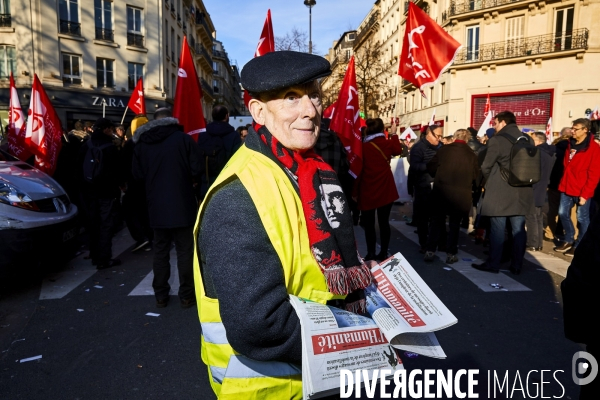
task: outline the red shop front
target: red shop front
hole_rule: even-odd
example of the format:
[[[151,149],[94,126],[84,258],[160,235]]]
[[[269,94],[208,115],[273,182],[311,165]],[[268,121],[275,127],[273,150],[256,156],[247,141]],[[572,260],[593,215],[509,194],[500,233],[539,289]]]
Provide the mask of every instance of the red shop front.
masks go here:
[[[493,116],[503,111],[510,111],[515,114],[519,128],[532,128],[538,130],[544,130],[548,121],[552,114],[554,89],[545,89],[544,90],[498,93],[489,93],[490,101],[490,110]],[[477,129],[481,126],[486,116],[484,112],[488,94],[472,95],[471,114],[471,126]]]

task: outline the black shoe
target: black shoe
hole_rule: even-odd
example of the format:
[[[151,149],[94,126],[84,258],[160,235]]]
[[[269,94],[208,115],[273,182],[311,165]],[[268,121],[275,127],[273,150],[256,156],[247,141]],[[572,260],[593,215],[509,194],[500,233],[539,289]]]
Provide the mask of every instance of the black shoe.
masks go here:
[[[387,259],[388,257],[388,256],[387,252],[383,253],[384,252],[380,252],[380,253],[376,255],[374,259],[379,262],[381,262]]]
[[[538,247],[537,246],[536,251],[542,251],[543,249],[543,247]]]
[[[185,308],[183,309],[189,308],[197,304],[195,296],[190,298],[181,300],[181,308]]]
[[[421,247],[419,250],[419,253],[424,254],[426,253],[426,249],[425,247]]]
[[[554,251],[564,253],[569,250],[573,247],[573,243],[565,242],[564,243],[558,246],[554,247]]]
[[[98,264],[96,268],[99,270],[101,270],[117,266],[121,265],[121,263],[120,259],[112,259],[107,262],[101,263]]]
[[[517,269],[511,266],[509,269],[512,274],[516,275],[520,275],[521,271],[520,269]]]
[[[167,307],[168,303],[170,298],[168,297],[166,297],[166,298],[158,300],[157,298],[156,303],[156,307],[159,308],[163,308]]]
[[[414,227],[417,227],[417,224],[415,222],[411,221],[412,222],[407,222],[406,225]]]
[[[570,249],[565,252],[564,253],[565,256],[573,257],[575,252],[576,247],[571,247]]]
[[[473,263],[471,266],[475,269],[485,272],[496,273],[500,272],[499,271],[498,269],[490,268],[485,262],[480,264]]]
[[[137,251],[143,248],[150,243],[149,242],[148,240],[140,240],[142,241],[137,241],[131,251],[132,253]]]
[[[398,205],[402,206],[406,203],[400,201],[396,201],[395,203],[394,201],[394,205]]]
[[[536,247],[530,246],[526,248],[527,251],[536,252],[534,251],[539,251],[538,248],[539,247]]]
[[[364,260],[367,261],[374,260],[376,259],[376,255],[375,255],[371,253],[367,253],[364,257]]]

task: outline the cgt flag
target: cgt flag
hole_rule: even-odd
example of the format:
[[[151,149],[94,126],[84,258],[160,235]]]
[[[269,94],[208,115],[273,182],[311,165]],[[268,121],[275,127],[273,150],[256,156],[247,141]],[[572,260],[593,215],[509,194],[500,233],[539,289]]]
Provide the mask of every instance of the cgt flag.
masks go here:
[[[26,126],[24,114],[21,107],[12,72],[10,73],[10,89],[9,112],[7,130],[7,143],[9,153],[23,161],[24,161],[31,157],[32,153],[31,152],[26,144]]]
[[[362,169],[362,140],[360,126],[360,113],[358,97],[358,93],[356,87],[356,81],[354,55],[349,62],[346,72],[345,77],[336,102],[337,106],[330,125],[331,130],[337,133],[345,147],[347,151],[350,168],[349,172],[354,178],[358,178]]]
[[[198,134],[206,131],[206,123],[204,117],[201,100],[202,96],[202,92],[193,59],[185,36],[184,36],[179,64],[177,84],[174,99],[173,116],[178,119],[180,123],[184,128],[184,132],[191,136],[196,142],[198,139]]]
[[[143,84],[142,77],[140,77],[133,92],[128,104],[127,107],[133,111],[137,115],[141,114],[146,115],[145,99],[144,94]]]
[[[266,18],[260,38],[255,52],[254,57],[259,57],[270,52],[275,51],[275,44],[270,9],[268,9]],[[251,98],[247,91],[244,91],[244,103],[247,109],[248,108],[248,104]]]
[[[34,74],[34,80],[31,93],[26,132],[25,137],[25,142],[33,154],[35,154],[35,167],[52,176],[57,166],[58,155],[62,146],[61,138],[62,136],[62,128],[61,123],[45,91],[36,74]]]
[[[551,145],[553,140],[552,133],[552,121],[551,117],[550,117],[547,123],[545,133],[547,141],[547,144]]]
[[[400,57],[398,74],[416,86],[423,92],[424,88],[433,85],[444,71],[451,65],[461,45],[446,32],[422,10],[413,3],[409,2],[409,8],[404,39]]]

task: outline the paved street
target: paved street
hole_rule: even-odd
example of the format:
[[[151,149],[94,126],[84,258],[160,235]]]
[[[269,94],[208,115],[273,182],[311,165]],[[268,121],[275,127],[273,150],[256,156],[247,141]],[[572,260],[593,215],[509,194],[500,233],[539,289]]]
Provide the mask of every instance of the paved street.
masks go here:
[[[31,278],[14,285],[3,285],[0,302],[0,399],[213,399],[205,368],[199,357],[200,328],[196,308],[181,310],[174,291],[171,304],[165,309],[155,308],[151,285],[152,275],[151,268],[152,252],[130,253],[132,242],[126,229],[115,236],[115,252],[124,263],[119,268],[96,271],[81,253],[57,272],[40,279]],[[559,285],[565,275],[568,259],[552,255],[551,244],[546,242],[544,251],[527,255],[522,275],[515,276],[506,271],[494,275],[472,270],[469,263],[484,258],[484,247],[477,245],[465,232],[461,233],[460,262],[449,267],[444,263],[445,253],[432,263],[425,263],[416,243],[415,228],[406,225],[403,216],[410,215],[410,205],[393,207],[391,218],[392,234],[391,252],[401,251],[457,318],[459,323],[436,334],[448,357],[445,361],[422,357],[402,358],[407,369],[480,369],[480,398],[487,398],[487,370],[494,370],[503,376],[509,370],[508,382],[511,389],[518,370],[525,389],[527,372],[537,370],[529,376],[529,391],[542,381],[539,370],[564,370],[555,374],[564,388],[563,398],[577,399],[578,391],[571,378],[571,358],[581,347],[564,339],[561,302]],[[563,390],[547,372],[544,379],[544,396],[561,396]],[[364,254],[364,232],[356,227],[359,247]],[[516,391],[511,398],[523,398],[522,391]],[[505,392],[495,398],[508,398]],[[31,361],[24,361],[35,356],[42,357]]]

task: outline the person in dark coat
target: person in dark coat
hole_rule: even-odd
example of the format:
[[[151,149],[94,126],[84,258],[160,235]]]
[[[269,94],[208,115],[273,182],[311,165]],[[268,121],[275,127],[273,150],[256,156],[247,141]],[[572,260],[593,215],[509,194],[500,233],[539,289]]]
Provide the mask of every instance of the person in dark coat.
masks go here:
[[[562,281],[561,286],[563,301],[563,310],[565,337],[573,342],[585,344],[587,352],[594,356],[596,360],[600,360],[600,342],[597,330],[594,326],[594,317],[600,308],[600,297],[597,293],[600,280],[600,245],[600,213],[597,213],[588,228],[580,243],[575,250],[573,260],[567,271],[566,279]],[[586,400],[595,400],[600,398],[600,378],[596,377],[591,383],[581,386],[579,399]]]
[[[364,259],[382,261],[386,259],[391,235],[391,229],[389,223],[389,218],[393,203],[399,197],[390,165],[391,157],[402,154],[402,147],[397,136],[393,133],[388,140],[383,132],[385,126],[381,118],[366,120],[367,125],[363,142],[363,167],[361,175],[355,186],[355,194],[361,214],[361,224],[365,231],[365,236],[367,244],[367,254]],[[376,255],[376,238],[375,221],[376,213],[379,226],[381,250]]]
[[[93,126],[93,132],[90,139],[82,146],[79,152],[78,163],[81,173],[81,191],[83,200],[82,205],[86,215],[87,230],[89,234],[89,244],[90,252],[89,257],[99,270],[121,265],[121,260],[112,258],[112,237],[118,212],[120,189],[124,181],[122,174],[120,154],[112,142],[112,138],[115,128],[114,124],[109,120],[104,118],[99,118]],[[92,147],[102,152],[100,167],[91,167],[88,163],[92,160],[96,162],[101,158],[88,152]],[[90,173],[94,168],[99,168],[97,177]]]
[[[541,164],[542,172],[540,181],[533,185],[535,212],[526,215],[527,239],[527,251],[538,251],[542,250],[543,244],[543,236],[544,232],[542,208],[546,199],[546,194],[551,172],[556,159],[555,155],[556,151],[555,147],[547,144],[546,141],[547,139],[544,132],[537,132],[532,135],[535,144],[541,152]]]
[[[470,135],[467,130],[461,129],[454,133],[454,142],[443,146],[429,162],[426,167],[430,175],[434,177],[432,196],[433,209],[435,221],[431,223],[427,245],[427,250],[424,260],[432,262],[440,233],[440,227],[445,227],[446,216],[449,216],[449,233],[446,247],[447,251],[446,263],[450,264],[458,261],[457,255],[458,249],[458,241],[461,219],[469,213],[472,203],[472,186],[480,172],[477,157],[467,144]]]
[[[416,221],[421,254],[426,252],[427,239],[432,208],[431,197],[433,178],[427,170],[427,164],[435,155],[438,150],[441,146],[442,132],[442,128],[436,125],[430,125],[419,141],[411,148],[409,160],[410,165],[408,175],[414,188],[413,217],[413,223]],[[446,243],[445,229],[442,236],[440,234],[440,243]]]
[[[176,118],[172,118],[171,109],[161,108],[154,113],[154,120],[138,128],[133,137],[135,144],[132,168],[133,178],[144,180],[150,220],[150,226],[154,229],[155,249],[153,265],[154,277],[153,283],[157,308],[166,307],[169,300],[170,286],[168,282],[170,274],[169,252],[174,241],[177,254],[177,263],[180,285],[178,294],[183,308],[192,307],[196,302],[194,290],[193,266],[194,244],[193,229],[198,205],[193,188],[194,180],[201,172],[202,161],[199,148],[194,140],[186,134]]]
[[[504,111],[497,114],[494,119],[496,134],[490,138],[487,144],[486,156],[481,168],[483,175],[486,180],[484,193],[481,202],[481,215],[490,217],[490,247],[488,260],[481,264],[472,264],[473,268],[487,272],[498,273],[500,265],[503,246],[505,239],[505,231],[507,219],[510,220],[513,241],[510,271],[514,274],[520,274],[526,246],[525,216],[533,211],[533,190],[531,186],[514,187],[508,184],[502,177],[500,168],[509,169],[512,142],[502,135],[507,134],[515,140],[522,136],[526,137],[532,145],[534,140],[529,136],[522,134],[517,125],[515,115],[509,111]]]
[[[564,172],[564,165],[562,161],[570,139],[572,135],[571,127],[566,127],[561,130],[561,136],[553,141],[556,151],[556,159],[561,161],[555,162],[551,172],[547,193],[548,199],[548,212],[547,217],[548,225],[545,231],[544,239],[553,243],[557,236],[563,237],[562,235],[564,232],[558,213],[560,202],[560,192],[558,188]],[[574,226],[577,232],[576,220]]]
[[[210,122],[206,127],[206,132],[198,135],[198,145],[203,155],[202,171],[201,172],[199,190],[199,203],[203,200],[210,186],[215,180],[220,172],[227,162],[235,152],[242,144],[241,136],[235,128],[229,124],[229,110],[224,106],[218,105],[213,108],[212,113],[213,122]],[[220,165],[216,169],[212,168],[207,168],[210,162],[206,160],[214,150],[215,146],[219,147],[220,151],[224,151],[223,155],[218,157]]]

